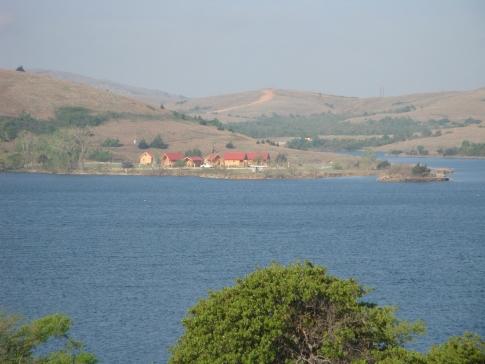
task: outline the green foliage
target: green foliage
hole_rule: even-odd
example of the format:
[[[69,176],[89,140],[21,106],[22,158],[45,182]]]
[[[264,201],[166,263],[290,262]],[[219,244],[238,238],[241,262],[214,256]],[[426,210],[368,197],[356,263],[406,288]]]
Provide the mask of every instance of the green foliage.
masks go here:
[[[364,139],[343,139],[339,138],[331,139],[327,139],[316,137],[308,139],[309,138],[296,138],[292,139],[287,142],[287,148],[306,150],[314,149],[324,151],[359,150],[368,147],[374,147],[389,144],[397,141],[395,138],[385,135],[382,137],[372,137]]]
[[[427,364],[485,364],[485,341],[478,336],[470,333],[466,333],[460,337],[451,337],[447,342],[432,347],[427,355]]]
[[[195,148],[191,150],[187,150],[185,153],[185,156],[197,156],[202,157],[202,155],[203,155],[201,150],[197,148]]]
[[[485,143],[473,143],[466,140],[464,140],[458,151],[458,154],[466,156],[485,156]]]
[[[0,140],[7,141],[15,139],[23,131],[27,131],[36,134],[51,134],[62,128],[76,127],[81,128],[93,126],[97,126],[112,118],[120,116],[120,114],[114,113],[95,114],[88,109],[81,107],[62,107],[57,110],[53,120],[42,120],[34,118],[29,113],[23,113],[17,117],[10,117],[0,116]]]
[[[287,162],[287,155],[283,153],[278,153],[276,157],[275,158],[275,163],[278,165],[285,165]]]
[[[86,108],[82,107],[60,107],[56,112],[56,120],[58,125],[61,126],[70,127],[68,126],[78,127],[97,126],[109,119],[106,115],[94,115],[92,111]]]
[[[123,145],[118,138],[107,138],[103,141],[102,146],[105,147],[119,147],[123,146]]]
[[[416,148],[417,152],[417,154],[422,155],[427,155],[429,154],[428,150],[426,150],[424,146],[420,145],[419,144]]]
[[[231,142],[229,142],[224,146],[228,149],[234,149],[235,147],[235,145]]]
[[[168,144],[164,143],[162,139],[160,134],[158,134],[152,141],[149,146],[152,148],[162,149],[166,149],[168,148]]]
[[[426,164],[422,165],[419,163],[417,163],[412,169],[412,174],[415,176],[428,176],[430,173],[430,169],[425,165]]]
[[[390,168],[391,164],[386,160],[382,161],[381,161],[377,164],[376,168],[379,170],[387,169]]]
[[[298,263],[286,267],[276,264],[258,270],[237,282],[235,286],[210,293],[208,298],[201,300],[191,309],[184,320],[185,332],[172,351],[171,363],[298,363],[302,362],[325,363],[374,362],[376,358],[383,358],[422,331],[423,327],[421,323],[411,324],[397,320],[391,307],[380,307],[362,300],[367,291],[353,280],[342,280],[329,275],[324,268],[307,263],[303,264]]]
[[[443,149],[444,148],[440,148],[436,151],[444,156],[452,156],[456,155],[465,156],[485,156],[485,143],[473,143],[466,140],[462,142],[461,147],[455,147]]]
[[[101,162],[107,162],[112,160],[112,153],[109,151],[104,150],[100,149],[96,149],[98,150],[94,150],[88,155],[88,159]]]
[[[23,113],[17,117],[10,117],[0,116],[0,141],[10,141],[15,139],[22,131],[26,131],[38,134],[45,133],[51,133],[55,131],[56,127],[51,123],[37,119],[33,118],[29,113]]]
[[[201,125],[214,126],[219,130],[224,130],[225,128],[224,124],[221,122],[216,118],[209,120],[204,119],[199,116],[195,118],[199,123]]]
[[[426,124],[406,117],[395,117],[397,118],[386,117],[379,120],[366,120],[362,122],[356,123],[345,121],[345,115],[338,115],[330,113],[323,113],[305,116],[297,115],[284,116],[275,114],[270,117],[261,117],[255,121],[236,123],[231,124],[234,130],[256,138],[277,137],[282,137],[286,136],[295,137],[314,135],[392,135],[394,139],[399,140],[410,138],[413,134],[418,133],[429,132],[431,127]]]
[[[10,316],[0,313],[0,362],[7,364],[21,363],[72,364],[95,364],[97,361],[94,355],[84,351],[82,343],[74,340],[69,336],[71,321],[67,316],[59,314],[55,314],[47,316],[23,325],[21,325],[19,317],[14,316]],[[37,354],[40,347],[52,339],[57,339],[55,343],[64,343],[63,347],[56,351],[41,355]]]
[[[148,149],[150,146],[149,145],[143,137],[138,144],[138,148],[141,149]]]

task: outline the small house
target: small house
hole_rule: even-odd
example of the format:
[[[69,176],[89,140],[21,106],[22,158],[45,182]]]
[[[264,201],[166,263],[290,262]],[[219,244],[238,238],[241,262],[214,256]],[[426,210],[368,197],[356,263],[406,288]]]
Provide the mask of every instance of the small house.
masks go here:
[[[223,160],[220,154],[214,153],[212,153],[205,157],[204,162],[206,164],[213,167],[219,167],[223,165]]]
[[[167,153],[162,153],[161,158],[161,165],[164,167],[175,167],[177,162],[182,161],[184,160],[184,156],[183,153],[179,152],[165,152]]]
[[[247,155],[247,161],[248,165],[255,165],[259,166],[264,165],[268,165],[270,161],[270,156],[269,152],[248,152]]]
[[[232,151],[230,152],[225,152],[223,156],[223,160],[225,168],[226,167],[246,167],[247,165],[247,156],[245,152],[236,151]]]
[[[203,163],[204,161],[202,157],[198,156],[188,156],[184,158],[185,164],[185,166],[194,168],[195,167],[200,167]]]
[[[154,160],[153,156],[150,152],[146,151],[142,153],[139,158],[139,164],[144,165],[150,165],[152,164]]]

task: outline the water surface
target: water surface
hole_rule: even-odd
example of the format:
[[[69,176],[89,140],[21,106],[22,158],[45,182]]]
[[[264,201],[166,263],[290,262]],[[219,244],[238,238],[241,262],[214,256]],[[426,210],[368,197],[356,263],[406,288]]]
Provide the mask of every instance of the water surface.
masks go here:
[[[368,298],[379,303],[400,306],[399,317],[407,319],[425,319],[429,333],[417,342],[416,347],[423,350],[430,345],[468,330],[485,336],[485,160],[418,159],[431,165],[453,167],[456,172],[450,183],[412,184],[378,184],[373,177],[317,180],[233,181],[177,177],[70,176],[12,174],[0,174],[0,306],[11,312],[19,312],[30,318],[62,311],[74,319],[73,334],[87,344],[87,348],[106,363],[166,363],[169,348],[183,331],[180,322],[187,309],[210,290],[232,284],[235,279],[273,261],[284,263],[306,259],[327,266],[331,273],[343,277],[353,277],[376,290]]]

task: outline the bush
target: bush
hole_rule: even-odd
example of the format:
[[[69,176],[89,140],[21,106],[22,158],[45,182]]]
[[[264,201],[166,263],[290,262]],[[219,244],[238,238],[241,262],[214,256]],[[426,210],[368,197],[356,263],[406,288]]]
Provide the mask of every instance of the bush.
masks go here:
[[[412,174],[415,176],[427,176],[430,174],[430,170],[426,165],[422,165],[419,163],[412,168]]]
[[[342,280],[328,274],[325,268],[307,263],[286,266],[274,264],[264,269],[260,269],[237,281],[235,286],[214,292],[191,308],[183,323],[186,331],[172,350],[171,363],[323,363],[376,362],[375,358],[383,359],[424,329],[421,323],[413,324],[396,319],[393,308],[379,306],[362,300],[367,291],[353,280]]]
[[[195,148],[191,150],[187,150],[185,153],[185,156],[197,156],[202,157],[202,155],[203,155],[201,150],[197,148]]]
[[[133,163],[130,161],[123,161],[121,165],[123,169],[124,168],[127,169],[132,168],[134,167]]]
[[[386,169],[390,167],[392,165],[386,160],[382,161],[381,161],[377,164],[376,168],[379,170]]]
[[[485,342],[478,336],[470,333],[466,333],[461,337],[453,337],[443,344],[433,346],[427,355],[427,364],[440,364],[444,363],[448,364],[481,364],[485,363]]]
[[[162,139],[160,134],[158,134],[149,145],[152,148],[162,149],[166,149],[168,148],[168,144],[165,144]]]
[[[108,151],[102,150],[94,150],[88,155],[88,159],[101,162],[107,162],[112,160],[112,153]]]
[[[276,164],[279,165],[283,165],[287,163],[287,155],[283,153],[278,153],[278,154],[275,159]]]
[[[23,325],[20,324],[20,319],[15,316],[8,316],[0,312],[0,363],[40,363],[65,364],[69,363],[78,364],[94,364],[98,361],[95,356],[83,350],[83,344],[72,339],[69,334],[71,324],[71,320],[66,316],[59,314],[46,316]],[[52,351],[55,346],[61,344],[65,344],[57,351]]]
[[[21,72],[25,72],[25,70],[22,65],[21,65],[17,67],[16,70],[16,71]]]
[[[224,146],[228,149],[234,149],[235,147],[235,145],[231,142],[229,142]]]
[[[141,149],[148,149],[150,147],[144,138],[143,139],[142,138],[138,144],[138,148]]]
[[[103,141],[102,146],[105,147],[119,147],[123,146],[123,145],[118,138],[107,138]]]

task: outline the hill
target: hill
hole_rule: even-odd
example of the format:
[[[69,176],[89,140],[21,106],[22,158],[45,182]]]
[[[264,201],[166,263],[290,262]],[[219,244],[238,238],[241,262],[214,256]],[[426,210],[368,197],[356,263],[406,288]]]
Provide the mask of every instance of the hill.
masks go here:
[[[136,100],[115,94],[110,91],[97,89],[93,87],[72,82],[55,79],[45,75],[39,75],[28,72],[20,72],[0,69],[0,115],[9,116],[16,116],[23,112],[30,113],[34,118],[47,119],[54,117],[56,110],[62,107],[83,107],[96,112],[105,112],[132,113],[154,115],[168,114],[169,112],[158,109]]]
[[[485,120],[485,88],[474,90],[416,94],[400,96],[364,98],[329,95],[315,92],[307,92],[273,89],[268,89],[179,101],[168,105],[171,109],[189,114],[198,115],[207,118],[217,118],[226,122],[252,121],[264,115],[271,115],[275,113],[282,116],[297,115],[308,115],[326,113],[341,115],[346,119],[357,121],[376,116],[382,117],[399,115],[422,121],[445,118],[455,121],[471,118]]]
[[[267,144],[260,144],[256,139],[209,124],[202,123],[198,120],[166,110],[161,110],[128,97],[118,95],[108,91],[69,81],[55,79],[49,76],[16,71],[0,70],[0,125],[4,132],[7,127],[9,133],[0,134],[0,153],[14,153],[19,144],[17,139],[23,129],[33,132],[35,137],[44,138],[43,143],[55,145],[56,131],[81,125],[88,125],[92,132],[89,138],[89,147],[93,150],[107,150],[115,161],[129,160],[135,162],[142,151],[134,142],[144,138],[149,142],[159,133],[170,150],[184,151],[197,148],[204,153],[209,153],[214,149],[221,153],[227,150],[226,144],[232,142],[236,149],[250,151],[268,151],[274,156],[279,153],[286,154],[291,162],[304,163],[321,163],[339,159],[352,160],[353,158],[344,157],[329,153],[294,150]],[[101,146],[107,138],[118,139],[122,147],[105,148]],[[10,132],[13,127],[15,133]]]
[[[48,76],[52,78],[83,84],[103,90],[108,90],[115,94],[128,97],[153,106],[158,108],[161,104],[165,104],[180,101],[188,99],[181,95],[175,95],[163,91],[127,85],[107,80],[101,80],[73,73],[49,70],[33,69],[31,72],[35,74]]]
[[[236,131],[258,138],[273,138],[285,143],[289,138],[317,136],[333,140],[310,145],[299,142],[292,144],[296,147],[325,150],[359,149],[365,147],[377,147],[381,150],[402,149],[411,153],[419,144],[433,153],[445,148],[456,147],[466,140],[478,143],[485,143],[485,88],[474,90],[416,94],[400,96],[364,98],[338,96],[309,92],[269,89],[218,96],[186,100],[170,104],[168,108],[191,115],[208,119],[215,118],[230,125]],[[355,143],[356,138],[361,140]]]

